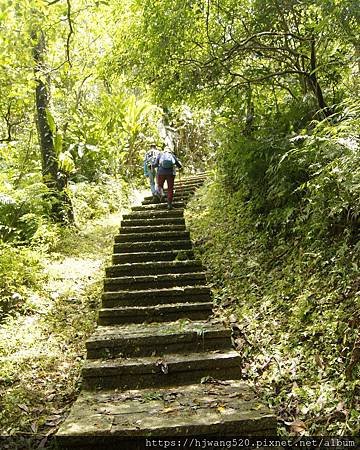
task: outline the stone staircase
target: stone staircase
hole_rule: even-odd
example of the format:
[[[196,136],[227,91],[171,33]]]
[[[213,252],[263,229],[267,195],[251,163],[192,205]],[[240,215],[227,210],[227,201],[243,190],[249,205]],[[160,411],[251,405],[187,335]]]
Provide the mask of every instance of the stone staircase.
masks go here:
[[[115,237],[113,265],[107,268],[97,329],[87,342],[87,359],[82,372],[83,383],[82,390],[69,415],[58,431],[56,438],[61,448],[76,449],[145,448],[145,442],[133,438],[148,436],[177,437],[183,436],[275,435],[276,422],[274,415],[258,401],[248,385],[240,380],[240,355],[231,348],[231,332],[212,317],[211,294],[202,265],[195,259],[189,234],[185,226],[183,211],[187,201],[205,178],[204,174],[192,176],[175,184],[174,210],[166,210],[166,203],[153,203],[151,197],[145,198],[141,206],[132,208],[132,213],[123,216],[119,235]]]

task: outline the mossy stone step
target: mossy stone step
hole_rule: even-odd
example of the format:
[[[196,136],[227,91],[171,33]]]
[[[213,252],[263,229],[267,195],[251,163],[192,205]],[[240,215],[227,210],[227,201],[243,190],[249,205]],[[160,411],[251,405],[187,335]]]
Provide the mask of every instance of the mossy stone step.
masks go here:
[[[166,201],[164,202],[160,202],[147,205],[135,206],[131,208],[131,211],[153,211],[166,210],[167,208],[167,203]],[[185,205],[184,202],[173,202],[172,204],[173,208],[178,209],[183,209]]]
[[[141,290],[125,290],[107,291],[102,294],[102,304],[103,308],[112,308],[118,306],[136,306],[134,305],[144,306],[161,304],[182,303],[189,303],[208,302],[211,297],[211,292],[209,286],[188,286],[180,287],[165,288],[157,288]]]
[[[148,242],[152,241],[173,240],[183,240],[190,239],[190,235],[189,231],[180,231],[176,230],[174,231],[154,231],[140,232],[120,234],[115,236],[115,243],[130,242]]]
[[[176,187],[175,186],[173,193],[174,191],[174,196],[178,196],[178,197],[186,195],[193,195],[198,188],[200,186],[186,186],[178,187],[180,186]],[[166,191],[165,194],[166,196]]]
[[[122,220],[120,229],[123,227],[148,226],[152,226],[175,225],[185,225],[185,221],[184,217],[180,216],[178,217],[146,218],[139,218],[128,220]]]
[[[122,236],[123,234],[144,233],[152,233],[168,231],[186,231],[185,224],[168,224],[156,225],[128,226],[124,226],[120,228],[119,232]]]
[[[107,325],[129,323],[135,323],[137,324],[147,322],[172,322],[180,319],[199,320],[206,320],[212,312],[213,302],[184,303],[183,304],[179,298],[179,303],[147,306],[104,308],[100,309],[99,313],[98,324],[101,325]]]
[[[240,374],[240,356],[236,351],[230,350],[226,351],[210,351],[199,353],[172,353],[161,359],[156,356],[129,358],[119,358],[104,360],[87,360],[82,370],[83,384],[85,389],[107,389],[111,388],[132,389],[152,387],[161,387],[184,384],[200,383],[202,378],[209,377],[222,380],[227,379],[237,379]]]
[[[173,209],[169,210],[165,209],[166,210],[161,210],[155,211],[157,210],[141,211],[134,211],[129,214],[126,214],[122,216],[123,221],[124,220],[131,220],[144,218],[147,219],[170,218],[174,218],[183,217],[183,214],[184,210],[182,209]]]
[[[176,179],[174,185],[174,189],[178,188],[187,187],[189,186],[198,188],[199,187],[204,184],[204,179],[199,179],[185,180],[187,181],[183,180]]]
[[[180,273],[199,272],[203,271],[203,267],[199,261],[195,260],[189,260],[185,261],[167,261],[151,262],[133,263],[117,264],[106,268],[106,277],[115,277],[125,275],[140,275],[163,274],[171,272],[172,273]]]
[[[204,184],[202,183],[206,180],[206,176],[191,177],[191,178],[188,177],[184,178],[181,176],[176,176],[175,180],[174,181],[174,185],[180,185],[197,183],[198,184]]]
[[[218,382],[209,379],[209,382],[165,388],[120,391],[114,390],[95,392],[83,391],[76,401],[70,414],[57,433],[57,440],[62,449],[71,448],[82,450],[145,449],[146,435],[149,441],[151,436],[172,438],[188,436],[190,441],[192,436],[201,441],[201,436],[233,436],[275,436],[277,423],[274,414],[257,399],[249,385],[243,381],[229,380]],[[131,441],[130,436],[139,437],[139,442]]]
[[[154,200],[143,200],[142,205],[150,207],[150,206],[159,205],[159,204],[164,206],[163,207],[159,209],[166,209],[167,207],[167,200],[166,198],[160,201]],[[190,197],[180,197],[182,198],[172,200],[176,203],[175,204],[178,202],[180,202],[184,204],[185,207],[186,205],[190,199]]]
[[[155,275],[137,275],[105,278],[104,283],[104,291],[106,292],[111,291],[126,290],[134,292],[145,289],[150,289],[171,288],[179,286],[197,286],[206,284],[206,279],[205,272],[191,272],[189,273],[171,273]]]
[[[178,261],[189,260],[194,259],[194,254],[191,249],[183,250],[178,250],[152,251],[133,252],[127,253],[128,252],[116,254],[118,253],[113,253],[112,260],[113,264],[117,264],[137,262],[150,262],[169,261],[180,260]]]
[[[188,200],[192,195],[192,193],[188,192],[190,193],[174,193],[173,200],[173,202],[182,202],[186,203]],[[156,203],[160,202],[156,198],[155,201],[153,196],[145,196],[142,203],[144,205]],[[164,203],[166,203],[166,199],[165,197]]]
[[[177,196],[187,195],[191,195],[196,191],[199,186],[191,185],[187,186],[181,186],[174,187],[173,194],[174,198]],[[148,195],[143,198],[145,199],[152,199],[153,197],[152,195]],[[167,195],[167,189],[164,189],[163,191],[164,195]]]
[[[113,253],[125,253],[140,252],[142,251],[147,252],[151,251],[174,250],[189,250],[193,247],[190,240],[171,240],[167,241],[160,241],[138,242],[114,243],[114,249]]]
[[[192,273],[172,273],[149,275],[138,275],[114,277],[105,278],[104,283],[104,292],[112,291],[112,292],[120,290],[131,290],[131,292],[135,292],[138,290],[150,289],[171,288],[181,286],[197,286],[206,284],[206,276],[205,272],[196,272]]]
[[[207,178],[210,173],[211,172],[207,172],[201,171],[203,172],[197,172],[190,174],[182,174],[177,177],[175,181],[176,182],[180,182],[178,181],[184,182],[196,180],[203,180],[207,179]]]
[[[195,179],[205,179],[212,173],[209,171],[196,171],[194,172],[189,173],[185,173],[179,174],[177,181],[179,179],[184,182],[185,181]]]
[[[174,198],[176,197],[178,198],[186,195],[186,196],[190,195],[190,196],[194,194],[197,188],[198,187],[185,187],[181,188],[178,188],[174,189],[173,194]],[[167,193],[168,192],[164,191],[165,200],[167,197]]]
[[[221,323],[200,321],[177,321],[168,323],[165,325],[160,323],[144,324],[140,327],[136,324],[105,326],[99,326],[91,337],[86,341],[87,355],[88,359],[102,358],[129,357],[163,355],[168,353],[199,352],[213,350],[225,349],[231,347],[231,333],[229,329],[224,327]]]
[[[173,194],[176,195],[181,195],[185,193],[194,193],[199,186],[199,185],[192,184],[190,185],[174,186]],[[167,189],[164,189],[164,194],[167,195]]]

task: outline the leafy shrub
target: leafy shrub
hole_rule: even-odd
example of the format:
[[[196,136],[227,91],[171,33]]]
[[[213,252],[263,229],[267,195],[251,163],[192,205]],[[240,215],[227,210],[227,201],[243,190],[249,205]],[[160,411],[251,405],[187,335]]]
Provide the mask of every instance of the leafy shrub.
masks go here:
[[[100,183],[81,182],[70,186],[72,194],[72,199],[75,212],[75,220],[81,222],[91,219],[100,217],[106,214],[119,211],[127,202],[128,193],[126,184],[123,182],[112,179],[113,178],[103,176]]]
[[[360,122],[358,118],[358,106],[344,104],[338,106],[338,110],[329,118],[311,123],[308,129],[303,129],[296,135],[269,134],[264,136],[261,131],[250,137],[239,135],[237,125],[230,129],[227,140],[222,143],[218,156],[219,166],[225,185],[229,192],[242,192],[242,201],[248,202],[255,217],[261,214],[261,220],[257,221],[260,227],[265,227],[269,232],[275,234],[281,229],[287,229],[290,233],[293,227],[303,227],[303,223],[311,221],[311,235],[337,234],[348,229],[355,238],[359,230],[359,207],[358,200],[360,193],[360,172],[356,169],[359,165],[359,140]]]
[[[314,231],[325,233],[329,231],[334,234],[347,230],[354,236],[358,235],[360,228],[359,215],[360,177],[359,164],[360,160],[359,141],[360,122],[358,118],[358,109],[353,107],[344,109],[333,115],[332,120],[327,119],[316,123],[313,134],[304,136],[302,144],[288,155],[291,161],[297,160],[303,165],[308,167],[308,180],[304,183],[299,185],[298,189],[304,199],[304,205],[303,214],[305,219],[311,218]]]
[[[26,243],[30,241],[41,223],[47,220],[44,218],[49,215],[50,209],[50,201],[47,195],[49,191],[44,184],[40,182],[35,182],[16,189],[8,189],[6,194],[0,195],[0,240],[4,242]]]
[[[5,244],[0,244],[0,320],[11,311],[25,312],[27,308],[27,300],[31,294],[31,289],[35,287],[39,281],[43,276],[41,269],[40,256],[38,252],[27,248],[18,248]]]

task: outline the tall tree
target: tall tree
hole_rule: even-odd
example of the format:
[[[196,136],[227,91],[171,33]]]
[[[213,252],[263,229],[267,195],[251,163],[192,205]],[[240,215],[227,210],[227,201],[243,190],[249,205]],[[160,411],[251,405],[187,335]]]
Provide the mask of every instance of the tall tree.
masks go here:
[[[44,33],[41,30],[33,33],[33,39],[36,43],[33,48],[33,52],[35,67],[35,77],[36,85],[35,89],[36,109],[36,120],[40,146],[41,156],[43,181],[49,189],[50,194],[52,215],[55,220],[64,223],[72,223],[74,219],[73,211],[70,197],[66,191],[67,181],[66,174],[61,171],[59,167],[58,153],[61,149],[59,148],[57,153],[55,148],[56,130],[55,123],[49,111],[49,78],[47,74],[44,60],[46,51],[46,46]],[[57,146],[62,146],[60,141]]]

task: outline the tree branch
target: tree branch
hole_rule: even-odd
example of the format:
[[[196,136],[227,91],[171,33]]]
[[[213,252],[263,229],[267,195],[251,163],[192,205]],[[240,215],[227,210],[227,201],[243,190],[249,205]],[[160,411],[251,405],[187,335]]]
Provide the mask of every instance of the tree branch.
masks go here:
[[[299,70],[285,70],[283,71],[270,73],[261,77],[257,78],[245,78],[244,75],[234,72],[229,72],[231,76],[238,77],[245,79],[247,82],[254,83],[259,83],[266,80],[270,79],[274,77],[292,74],[299,74],[310,78],[310,74],[308,72]]]
[[[258,38],[274,36],[277,37],[292,37],[300,41],[308,41],[312,39],[304,37],[297,35],[293,33],[283,32],[285,33],[273,32],[268,31],[266,32],[262,32],[254,34],[255,35],[250,36],[242,41],[237,43],[228,51],[227,56],[223,59],[230,59],[234,53],[235,53],[241,49],[245,49],[248,43]],[[290,54],[291,52],[290,47],[288,50]]]
[[[69,26],[69,33],[67,37],[66,49],[67,61],[70,67],[72,66],[70,59],[70,42],[71,36],[74,32],[73,25],[72,27],[71,12],[71,5],[70,0],[67,0],[67,19]]]
[[[87,79],[88,79],[94,74],[90,73],[92,74],[87,75],[82,81],[79,88],[77,93],[76,96],[75,109],[77,110],[79,106],[82,93],[82,90],[83,86]]]

